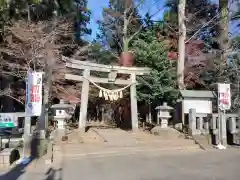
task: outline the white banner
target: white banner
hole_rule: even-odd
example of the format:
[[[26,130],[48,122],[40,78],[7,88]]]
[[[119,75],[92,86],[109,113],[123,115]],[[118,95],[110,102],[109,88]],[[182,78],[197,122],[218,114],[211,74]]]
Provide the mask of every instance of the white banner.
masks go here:
[[[218,91],[219,107],[224,110],[229,110],[231,107],[231,95],[230,84],[218,84]]]
[[[42,108],[42,85],[43,73],[41,72],[28,72],[26,86],[26,115],[29,116],[40,116]]]

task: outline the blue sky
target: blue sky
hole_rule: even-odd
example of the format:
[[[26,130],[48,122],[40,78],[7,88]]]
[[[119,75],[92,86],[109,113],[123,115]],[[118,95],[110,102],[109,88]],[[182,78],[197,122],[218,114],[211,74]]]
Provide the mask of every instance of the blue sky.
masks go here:
[[[88,7],[91,11],[92,12],[90,25],[89,26],[92,30],[92,35],[84,38],[88,39],[86,40],[91,40],[95,38],[97,33],[98,29],[97,21],[101,19],[102,17],[102,10],[103,8],[108,6],[108,4],[109,0],[88,0]],[[146,12],[150,12],[150,14],[154,14],[158,9],[162,8],[165,1],[165,0],[160,1],[160,3],[156,4],[158,5],[154,4],[153,0],[147,0],[150,2],[143,6],[145,7],[140,7],[140,14],[145,14]],[[156,14],[154,18],[155,19],[159,19],[162,17],[163,11],[163,10]],[[236,34],[236,29],[234,25],[236,23],[231,23],[231,31],[235,31]],[[213,2],[217,2],[219,0],[212,0]],[[231,8],[235,8],[233,4]],[[237,32],[239,32],[238,30]]]
[[[98,21],[96,20],[100,20],[102,15],[102,11],[103,7],[107,7],[108,5],[108,1],[110,0],[88,0],[88,7],[91,11],[92,12],[91,17],[91,21],[89,27],[90,28],[92,29],[92,35],[93,39],[96,35],[96,31],[98,27],[96,22]]]

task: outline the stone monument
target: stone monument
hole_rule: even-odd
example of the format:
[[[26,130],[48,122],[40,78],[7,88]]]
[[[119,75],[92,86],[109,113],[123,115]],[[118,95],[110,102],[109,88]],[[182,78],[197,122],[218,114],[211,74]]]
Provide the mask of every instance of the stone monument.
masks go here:
[[[164,102],[162,106],[159,106],[155,108],[157,111],[157,124],[151,131],[152,134],[161,136],[162,137],[165,139],[172,138],[176,138],[180,136],[180,132],[168,126],[169,119],[171,118],[170,112],[174,109],[172,107],[168,106],[166,102]]]

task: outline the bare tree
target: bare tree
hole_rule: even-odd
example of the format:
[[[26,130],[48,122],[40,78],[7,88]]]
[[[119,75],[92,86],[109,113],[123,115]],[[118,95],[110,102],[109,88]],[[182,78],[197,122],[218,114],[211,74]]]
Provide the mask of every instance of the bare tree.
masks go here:
[[[48,21],[40,22],[36,24],[23,21],[19,21],[15,23],[10,27],[6,27],[5,39],[0,48],[1,59],[0,64],[1,77],[8,83],[5,90],[1,89],[1,95],[8,95],[24,103],[25,97],[25,83],[24,83],[27,72],[30,69],[38,71],[44,71],[46,64],[50,64],[53,72],[53,76],[51,79],[53,84],[52,95],[58,97],[58,93],[65,94],[70,90],[71,94],[79,95],[73,86],[68,84],[65,80],[64,76],[65,70],[65,63],[60,56],[65,53],[66,49],[74,54],[74,51],[82,49],[74,42],[74,36],[72,24],[68,18],[62,18],[57,21],[58,26],[53,29],[53,21]],[[12,88],[16,82],[20,82],[22,85],[17,88]],[[86,56],[86,54],[82,54],[78,56]]]
[[[146,5],[150,3],[152,3],[151,7],[157,6],[158,0],[154,1],[154,3],[151,2],[153,1],[140,0],[136,1],[130,0],[123,0],[125,1],[120,2],[124,4],[124,9],[120,11],[116,11],[110,8],[106,8],[105,7],[104,12],[112,18],[109,19],[117,19],[117,21],[113,24],[109,24],[105,22],[102,24],[113,27],[114,31],[108,28],[107,31],[116,35],[117,38],[119,38],[119,42],[118,43],[122,52],[126,52],[125,53],[130,51],[129,46],[129,44],[134,37],[139,34],[144,27],[144,23],[140,23],[140,21],[141,17],[137,15],[137,12],[140,7]],[[163,7],[160,8],[156,8],[158,9],[153,11],[155,12],[148,12],[149,14],[149,18],[156,16],[162,9],[163,11]],[[117,58],[119,57],[115,54],[112,54]],[[133,31],[133,27],[134,25],[134,29]]]
[[[26,75],[29,70],[36,71],[44,71],[44,92],[42,114],[39,120],[39,125],[40,139],[45,139],[45,130],[48,125],[48,117],[50,102],[49,100],[54,96],[60,98],[58,95],[59,91],[63,94],[74,96],[74,95],[79,96],[76,89],[73,85],[69,85],[65,80],[64,75],[66,71],[65,67],[65,63],[60,56],[65,53],[63,50],[69,49],[73,51],[72,54],[74,54],[74,50],[80,49],[74,41],[73,24],[69,21],[69,17],[59,18],[54,20],[34,23],[23,21],[17,21],[10,27],[6,27],[6,31],[5,38],[0,50],[2,58],[0,64],[1,78],[9,82],[9,86],[1,90],[0,96],[8,96],[18,101],[25,102],[25,79]],[[40,144],[40,153],[43,153],[43,146],[45,142]],[[15,87],[16,81],[21,82],[22,86]],[[21,92],[21,94],[17,93],[12,92]]]

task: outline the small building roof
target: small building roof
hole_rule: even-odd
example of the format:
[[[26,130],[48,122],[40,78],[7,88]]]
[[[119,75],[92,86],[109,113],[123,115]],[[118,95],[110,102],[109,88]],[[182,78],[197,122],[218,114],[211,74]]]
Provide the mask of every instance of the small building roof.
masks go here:
[[[188,97],[189,98],[214,98],[214,95],[212,91],[195,90],[194,90],[180,90],[181,96],[184,98]]]

